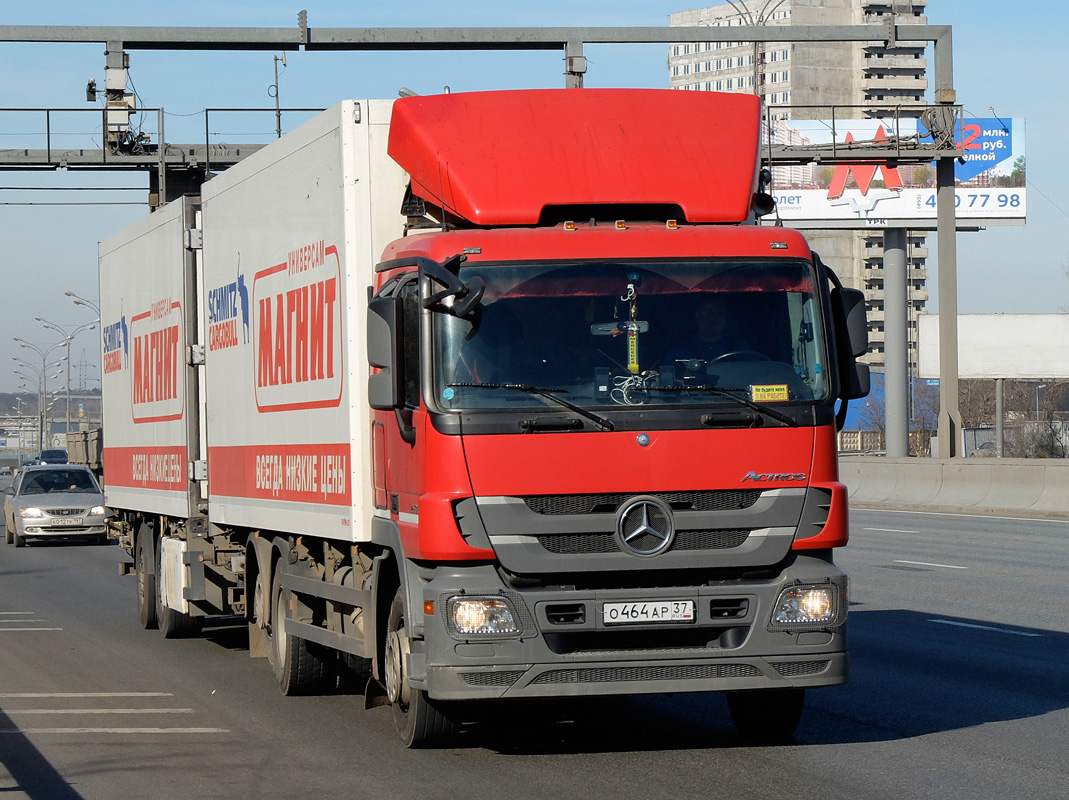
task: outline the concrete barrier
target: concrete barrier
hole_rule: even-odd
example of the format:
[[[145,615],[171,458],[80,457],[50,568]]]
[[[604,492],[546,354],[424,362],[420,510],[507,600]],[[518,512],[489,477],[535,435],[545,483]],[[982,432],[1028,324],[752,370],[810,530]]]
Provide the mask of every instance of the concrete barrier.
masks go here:
[[[1045,468],[1044,490],[1037,502],[1031,507],[1033,511],[1061,516],[1065,516],[1065,510],[1069,508],[1069,475],[1059,468]]]
[[[1018,515],[1069,520],[1069,460],[1021,459],[961,459],[891,458],[840,454],[840,479],[848,488],[851,505],[858,508],[873,507]]]

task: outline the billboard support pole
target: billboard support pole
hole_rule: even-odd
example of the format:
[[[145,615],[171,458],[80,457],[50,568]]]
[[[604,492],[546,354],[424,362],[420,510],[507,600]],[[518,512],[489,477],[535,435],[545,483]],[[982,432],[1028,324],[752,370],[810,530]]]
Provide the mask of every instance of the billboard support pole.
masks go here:
[[[909,455],[908,371],[907,242],[908,238],[906,229],[897,227],[884,230],[884,271],[885,387],[885,452],[887,457],[905,457]]]
[[[1004,378],[996,378],[995,383],[996,449],[996,457],[1001,459],[1004,455],[1004,430],[1003,426],[1004,416]]]
[[[936,161],[937,183],[938,289],[939,295],[939,346],[940,408],[938,420],[938,458],[961,457],[960,439],[962,428],[959,406],[958,383],[958,364],[956,262],[955,179],[953,158],[941,158]]]

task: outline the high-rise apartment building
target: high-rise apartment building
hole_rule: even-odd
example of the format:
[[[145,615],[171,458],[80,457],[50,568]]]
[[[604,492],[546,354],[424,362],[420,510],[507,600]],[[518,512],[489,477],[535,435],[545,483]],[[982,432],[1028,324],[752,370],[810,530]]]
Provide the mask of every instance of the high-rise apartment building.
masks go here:
[[[925,104],[927,62],[924,43],[908,43],[889,48],[876,35],[873,42],[691,42],[670,45],[668,65],[672,89],[756,93],[764,98],[769,134],[775,144],[802,144],[789,119],[844,119],[889,116],[919,116]],[[733,0],[723,4],[671,13],[671,26],[745,27],[749,26],[886,24],[888,15],[894,12],[897,24],[926,24],[926,0]],[[879,232],[812,230],[806,233],[813,247],[847,285],[864,290],[867,300],[871,347],[868,361],[881,366],[884,360],[883,237]],[[925,233],[911,231],[908,237],[909,363],[916,364],[917,315],[928,300]],[[813,184],[818,167],[811,165],[775,167],[772,186],[787,188]]]

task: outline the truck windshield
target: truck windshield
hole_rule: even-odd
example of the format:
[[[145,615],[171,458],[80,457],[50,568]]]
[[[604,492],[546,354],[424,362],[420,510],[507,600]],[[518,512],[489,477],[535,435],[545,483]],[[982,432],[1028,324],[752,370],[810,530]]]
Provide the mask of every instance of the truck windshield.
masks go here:
[[[585,409],[632,405],[729,404],[742,400],[764,404],[823,401],[828,393],[827,357],[813,265],[807,261],[781,260],[717,261],[475,265],[460,270],[461,281],[480,276],[487,287],[478,309],[463,319],[444,313],[434,313],[435,393],[441,407],[455,409],[547,406],[547,391]]]

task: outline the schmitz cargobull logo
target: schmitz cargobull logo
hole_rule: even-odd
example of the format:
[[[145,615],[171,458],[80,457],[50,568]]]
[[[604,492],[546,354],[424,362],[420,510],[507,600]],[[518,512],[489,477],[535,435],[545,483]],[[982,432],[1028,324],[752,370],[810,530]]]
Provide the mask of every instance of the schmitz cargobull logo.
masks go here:
[[[289,253],[286,261],[256,273],[253,281],[252,296],[256,402],[259,412],[335,407],[340,404],[343,390],[343,335],[340,261],[336,247],[319,240],[298,247]]]
[[[103,356],[103,371],[105,375],[117,372],[128,366],[129,354],[129,332],[125,315],[121,311],[122,304],[120,300],[120,318],[115,322],[105,325],[102,332]]]
[[[247,344],[250,340],[250,320],[249,297],[244,274],[239,272],[235,281],[209,290],[207,299],[208,321],[208,351],[222,350],[242,344]]]
[[[132,415],[135,423],[157,422],[180,419],[184,411],[184,385],[183,354],[186,346],[181,302],[169,297],[164,297],[152,302],[150,309],[131,318],[129,332],[132,355]],[[127,348],[125,332],[122,347]]]

